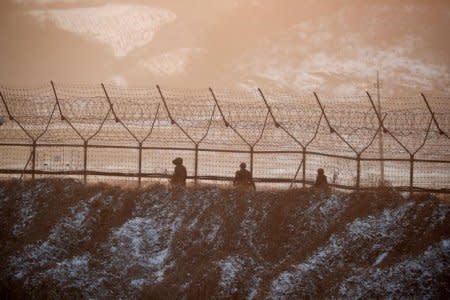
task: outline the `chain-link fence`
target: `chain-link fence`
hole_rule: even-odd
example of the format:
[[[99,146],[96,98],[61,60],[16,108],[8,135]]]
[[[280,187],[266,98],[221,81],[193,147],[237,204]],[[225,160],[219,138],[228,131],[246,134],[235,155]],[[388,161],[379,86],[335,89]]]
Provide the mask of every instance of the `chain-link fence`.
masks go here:
[[[137,181],[162,180],[170,176],[173,166],[171,162],[174,157],[183,157],[190,181],[230,182],[241,162],[246,162],[259,186],[281,187],[306,186],[314,183],[317,169],[323,167],[331,185],[346,189],[362,189],[376,186],[383,182],[405,191],[424,190],[450,193],[450,97],[419,94],[407,97],[372,99],[370,91],[349,98],[315,94],[299,95],[285,91],[239,90],[192,90],[152,88],[126,88],[101,85],[95,86],[57,85],[52,82],[45,86],[33,89],[1,87],[0,125],[0,175],[4,177],[39,177],[58,176],[75,177],[85,181],[121,179]]]

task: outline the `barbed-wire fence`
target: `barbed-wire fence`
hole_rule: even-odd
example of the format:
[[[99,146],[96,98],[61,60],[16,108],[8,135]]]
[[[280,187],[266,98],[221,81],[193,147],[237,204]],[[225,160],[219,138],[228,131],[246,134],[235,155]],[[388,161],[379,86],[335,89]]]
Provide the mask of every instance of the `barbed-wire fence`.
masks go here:
[[[172,169],[171,161],[175,157],[183,157],[188,170],[188,178],[194,182],[203,181],[230,182],[240,162],[247,162],[256,182],[271,186],[305,186],[313,184],[318,167],[324,168],[332,186],[347,189],[367,189],[385,182],[405,191],[421,190],[446,193],[450,192],[450,97],[419,94],[406,97],[384,97],[375,104],[370,91],[350,98],[316,94],[302,95],[284,91],[242,90],[193,90],[152,88],[125,88],[101,84],[97,86],[56,85],[52,82],[42,87],[30,89],[0,87],[0,117],[3,124],[0,128],[0,175],[8,177],[23,177],[64,176],[88,180],[123,179],[141,181],[168,178]]]

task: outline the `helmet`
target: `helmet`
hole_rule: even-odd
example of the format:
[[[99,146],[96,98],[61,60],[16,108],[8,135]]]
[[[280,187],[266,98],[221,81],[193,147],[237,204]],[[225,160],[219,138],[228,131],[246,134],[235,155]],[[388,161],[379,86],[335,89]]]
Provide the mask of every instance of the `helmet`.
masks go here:
[[[176,165],[181,165],[183,163],[183,159],[179,157],[176,158],[171,162]]]
[[[246,163],[242,162],[240,165],[240,168],[245,169],[247,167]]]
[[[323,175],[324,173],[324,169],[322,168],[320,168],[317,170],[318,174]]]

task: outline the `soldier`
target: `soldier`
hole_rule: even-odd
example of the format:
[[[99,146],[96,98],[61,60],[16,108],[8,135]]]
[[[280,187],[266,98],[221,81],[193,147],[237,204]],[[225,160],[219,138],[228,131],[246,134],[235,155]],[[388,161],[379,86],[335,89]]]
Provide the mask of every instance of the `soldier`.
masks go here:
[[[186,182],[187,172],[185,166],[183,166],[183,159],[179,157],[177,157],[171,162],[175,165],[174,172],[171,178],[170,182],[173,187],[179,186],[180,187],[184,187],[186,186]]]
[[[320,189],[328,189],[328,186],[327,177],[324,173],[324,169],[320,168],[317,171],[316,183],[315,181],[314,187]]]
[[[246,165],[243,161],[240,165],[240,170],[239,170],[235,173],[235,177],[233,183],[234,186],[241,189],[247,189],[251,188],[254,190],[256,189],[254,181],[253,181],[251,173],[246,169]]]

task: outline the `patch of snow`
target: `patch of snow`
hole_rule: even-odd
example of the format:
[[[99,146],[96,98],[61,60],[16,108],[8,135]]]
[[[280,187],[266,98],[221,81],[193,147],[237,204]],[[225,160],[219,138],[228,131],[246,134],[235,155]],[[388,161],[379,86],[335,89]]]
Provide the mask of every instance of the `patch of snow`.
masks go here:
[[[235,286],[236,276],[243,270],[245,261],[241,257],[235,256],[231,256],[227,258],[218,262],[221,269],[221,277],[219,285],[225,292],[226,290],[228,295],[236,292],[237,290]]]
[[[187,227],[189,231],[192,231],[194,227],[198,224],[198,217],[197,217],[195,218],[194,218],[190,224],[187,226],[189,227]]]
[[[167,261],[170,254],[171,241],[181,221],[178,217],[172,221],[160,223],[152,218],[144,217],[136,217],[129,220],[120,227],[112,232],[107,244],[111,254],[111,263],[119,267],[126,273],[136,267],[142,268],[149,277],[150,281],[159,282],[163,280],[165,271],[169,265]]]
[[[34,245],[27,245],[21,255],[14,256],[9,259],[8,264],[17,279],[21,279],[29,274],[32,269],[36,268],[40,268],[48,265],[51,261],[59,256],[64,253],[64,250],[60,249],[54,245],[53,245],[48,241],[43,242],[39,242]]]
[[[408,258],[385,269],[373,268],[359,269],[357,274],[351,276],[344,280],[339,286],[339,296],[343,298],[365,298],[369,297],[396,298],[407,298],[411,297],[425,299],[432,299],[436,297],[435,291],[438,277],[448,273],[450,269],[449,265],[443,262],[450,260],[450,249],[449,244],[450,240],[443,240],[438,245],[431,246],[420,255],[412,258]],[[414,286],[414,295],[411,294],[410,286]]]
[[[380,254],[377,258],[374,264],[372,265],[376,266],[380,264],[385,258],[389,253],[387,252],[383,252],[385,253]]]
[[[33,195],[32,191],[27,191],[21,195],[24,195],[20,200],[20,206],[18,220],[19,222],[14,225],[12,229],[12,235],[16,237],[22,235],[24,231],[31,223],[33,219],[37,212],[34,206],[35,199]]]
[[[90,235],[92,228],[86,224],[89,211],[89,204],[99,198],[102,194],[99,192],[87,200],[81,201],[74,206],[69,208],[69,215],[62,218],[51,230],[47,240],[26,246],[24,251],[18,255],[10,258],[9,265],[14,269],[17,277],[22,277],[28,274],[34,268],[38,267],[42,268],[60,259],[65,253],[65,249],[76,246],[86,240],[90,240]]]
[[[293,267],[293,271],[287,271],[282,273],[272,282],[270,296],[275,297],[291,293],[297,293],[305,289],[313,293],[315,292],[313,288],[317,276],[321,277],[344,268],[344,262],[349,255],[356,262],[366,262],[372,254],[378,252],[383,249],[376,250],[372,248],[368,248],[366,245],[378,243],[383,244],[385,249],[390,249],[400,241],[399,237],[402,235],[402,228],[397,222],[413,208],[414,204],[409,202],[395,209],[387,209],[377,216],[369,216],[364,219],[357,219],[348,225],[343,233],[331,236],[326,245],[316,250],[315,253],[303,262]],[[357,251],[361,248],[366,250],[359,253],[356,260],[353,253],[349,253],[346,251]],[[295,285],[291,284],[294,280]]]
[[[207,240],[209,241],[213,241],[216,237],[218,232],[220,229],[222,224],[221,223],[220,219],[214,221],[217,221],[211,224],[211,226],[210,231],[207,236]]]
[[[56,280],[76,280],[82,277],[89,272],[89,265],[90,255],[83,255],[81,256],[76,256],[70,259],[67,259],[57,263],[55,267],[46,271],[43,275],[52,277]]]
[[[38,211],[36,205],[37,205],[36,200],[36,196],[40,193],[48,193],[48,190],[43,190],[47,188],[44,184],[39,182],[36,186],[26,191],[22,194],[19,202],[18,223],[14,224],[12,228],[12,235],[17,237],[23,234],[24,232],[31,224]]]
[[[149,282],[144,278],[140,278],[138,279],[134,279],[130,281],[130,285],[135,288],[141,289]]]

